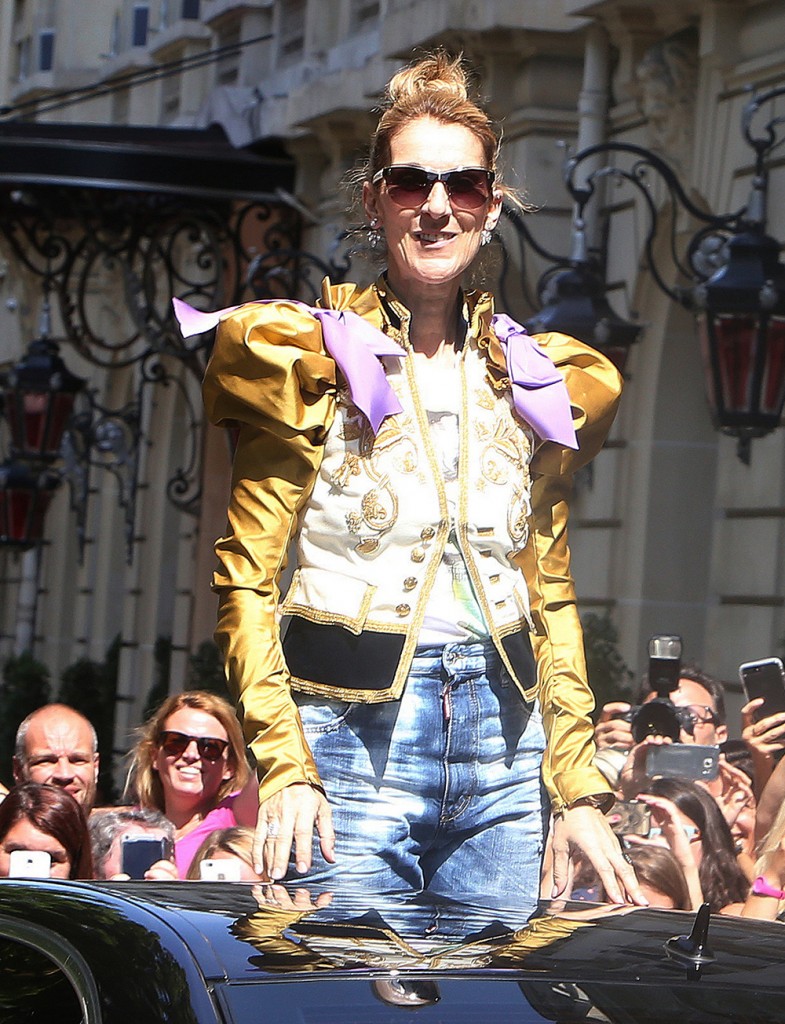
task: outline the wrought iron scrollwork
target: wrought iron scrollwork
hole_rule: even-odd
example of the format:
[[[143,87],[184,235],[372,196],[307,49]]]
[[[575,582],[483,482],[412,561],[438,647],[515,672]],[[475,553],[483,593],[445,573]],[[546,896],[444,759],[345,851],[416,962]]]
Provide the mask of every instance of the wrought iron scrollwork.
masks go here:
[[[18,264],[42,281],[42,290],[56,300],[65,339],[92,365],[111,372],[127,369],[135,373],[134,397],[123,409],[111,410],[101,405],[93,391],[86,407],[73,417],[63,445],[63,474],[69,482],[80,547],[84,551],[91,470],[100,466],[112,472],[118,483],[129,558],[133,547],[143,411],[150,386],[175,387],[184,410],[186,448],[167,485],[167,497],[181,512],[198,515],[200,499],[199,472],[201,416],[193,397],[203,375],[212,339],[210,333],[185,342],[172,313],[171,298],[177,296],[199,308],[214,309],[255,298],[258,280],[296,282],[304,267],[320,261],[300,251],[300,215],[287,203],[198,199],[161,193],[73,187],[37,186],[23,189],[0,189],[0,231]],[[329,263],[327,271],[335,274],[338,264]]]

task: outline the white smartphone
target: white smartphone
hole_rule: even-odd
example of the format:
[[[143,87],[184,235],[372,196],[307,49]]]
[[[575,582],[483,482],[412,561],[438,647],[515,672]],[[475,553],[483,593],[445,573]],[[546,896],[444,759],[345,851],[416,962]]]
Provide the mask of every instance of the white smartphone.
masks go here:
[[[51,871],[51,855],[44,851],[20,850],[12,850],[9,855],[9,868],[8,877],[31,878],[49,878]]]
[[[200,876],[201,880],[213,881],[240,881],[240,864],[234,860],[220,858],[218,859],[206,859],[200,862]]]

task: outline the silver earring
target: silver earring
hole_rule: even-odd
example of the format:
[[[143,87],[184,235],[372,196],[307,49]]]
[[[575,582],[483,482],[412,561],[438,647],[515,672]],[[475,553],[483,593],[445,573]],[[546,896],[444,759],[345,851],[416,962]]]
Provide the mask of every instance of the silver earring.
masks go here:
[[[481,232],[481,245],[488,245],[492,240],[493,236],[493,232],[488,228],[484,228]]]
[[[382,243],[382,232],[380,228],[378,219],[372,219],[368,228],[368,241],[371,248],[375,249]]]

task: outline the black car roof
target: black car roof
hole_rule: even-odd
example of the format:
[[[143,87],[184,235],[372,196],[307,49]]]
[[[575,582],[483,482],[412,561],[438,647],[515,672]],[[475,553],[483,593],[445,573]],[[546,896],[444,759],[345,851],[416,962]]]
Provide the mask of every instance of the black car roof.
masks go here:
[[[383,896],[346,890],[333,892],[327,906],[309,907],[305,891],[221,882],[98,883],[0,880],[0,936],[13,935],[16,923],[56,934],[77,951],[108,990],[130,961],[158,992],[169,987],[195,989],[291,980],[399,976],[483,978],[510,977],[547,1008],[552,995],[571,987],[621,1021],[785,1021],[785,929],[781,923],[719,916],[711,917],[699,967],[684,959],[670,940],[690,934],[695,915],[654,909],[601,907],[577,904],[543,907],[528,925],[516,912],[411,895]]]

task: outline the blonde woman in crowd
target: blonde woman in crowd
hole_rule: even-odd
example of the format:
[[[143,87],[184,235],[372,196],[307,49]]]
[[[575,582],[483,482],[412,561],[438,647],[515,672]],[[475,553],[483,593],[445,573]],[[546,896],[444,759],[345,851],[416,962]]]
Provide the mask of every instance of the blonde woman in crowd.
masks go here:
[[[169,697],[142,727],[139,740],[133,752],[127,792],[140,806],[160,810],[175,825],[175,860],[180,878],[185,877],[194,854],[206,836],[218,828],[255,824],[258,808],[257,786],[248,765],[242,733],[232,706],[219,696],[203,691],[188,691]]]

